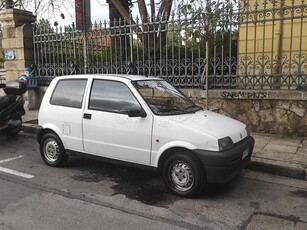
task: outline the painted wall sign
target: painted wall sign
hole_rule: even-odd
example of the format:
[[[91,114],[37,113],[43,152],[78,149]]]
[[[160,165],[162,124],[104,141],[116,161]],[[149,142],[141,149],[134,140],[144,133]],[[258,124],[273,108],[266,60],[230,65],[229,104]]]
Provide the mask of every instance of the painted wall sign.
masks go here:
[[[15,58],[15,51],[13,50],[5,50],[4,53],[5,60],[14,60]]]
[[[222,98],[227,99],[264,99],[268,98],[268,93],[264,91],[260,92],[256,91],[245,91],[229,92],[225,91],[221,93]]]

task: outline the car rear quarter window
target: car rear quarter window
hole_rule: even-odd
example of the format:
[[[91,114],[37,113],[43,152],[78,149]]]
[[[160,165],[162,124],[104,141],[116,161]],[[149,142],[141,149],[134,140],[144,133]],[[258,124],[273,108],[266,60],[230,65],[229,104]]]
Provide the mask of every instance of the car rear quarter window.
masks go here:
[[[57,83],[50,101],[50,104],[54,105],[70,107],[77,108],[81,108],[82,106],[83,98],[87,81],[86,79],[64,79],[66,80],[61,80]]]
[[[134,109],[140,109],[141,107],[137,100],[132,93],[128,87],[128,86],[121,82],[114,81],[108,80],[100,80],[96,79],[93,83],[90,97],[89,108],[90,109],[103,111],[126,114],[129,110]]]

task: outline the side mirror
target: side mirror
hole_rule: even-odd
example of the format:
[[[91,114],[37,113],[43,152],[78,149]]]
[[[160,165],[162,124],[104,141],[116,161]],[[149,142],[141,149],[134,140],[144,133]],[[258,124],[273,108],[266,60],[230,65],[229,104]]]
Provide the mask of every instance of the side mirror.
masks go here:
[[[128,116],[131,117],[140,117],[145,118],[147,116],[146,112],[142,109],[132,109],[128,111]]]

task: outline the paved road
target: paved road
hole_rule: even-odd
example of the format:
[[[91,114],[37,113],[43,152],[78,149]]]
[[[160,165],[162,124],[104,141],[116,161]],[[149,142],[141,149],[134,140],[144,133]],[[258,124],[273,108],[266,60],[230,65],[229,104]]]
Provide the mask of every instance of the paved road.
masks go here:
[[[0,140],[0,229],[126,229],[253,229],[307,229],[307,182],[245,170],[240,177],[230,183],[223,185],[210,185],[207,190],[202,196],[195,199],[183,199],[170,194],[164,185],[160,177],[153,173],[141,170],[79,157],[71,157],[67,166],[63,168],[54,168],[46,166],[39,155],[39,145],[33,137],[23,135],[16,138],[7,140],[2,136]]]
[[[21,229],[25,230],[46,229],[50,230],[69,229],[146,229],[185,229],[173,224],[166,223],[161,221],[132,214],[115,209],[106,207],[97,203],[78,198],[74,198],[60,194],[46,191],[40,188],[36,189],[13,182],[0,179],[1,186],[0,195],[2,199],[0,206],[3,210],[0,219],[0,229]]]

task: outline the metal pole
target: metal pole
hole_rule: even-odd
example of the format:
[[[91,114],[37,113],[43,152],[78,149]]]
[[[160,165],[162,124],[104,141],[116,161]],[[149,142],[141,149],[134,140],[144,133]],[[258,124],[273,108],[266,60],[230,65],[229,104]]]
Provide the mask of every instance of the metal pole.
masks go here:
[[[209,90],[208,81],[209,73],[208,75],[209,65],[209,45],[207,40],[206,43],[206,67],[205,65],[206,71],[206,108],[208,111],[209,107],[209,103],[208,105],[209,101],[208,99],[209,95]]]
[[[133,32],[132,27],[132,14],[130,11],[130,36],[131,34],[130,43],[130,59],[132,65],[133,62],[133,34],[132,30]]]
[[[86,36],[86,32],[84,29],[83,34],[83,38],[84,54],[84,73],[87,74],[88,61],[87,54],[87,45]]]
[[[83,40],[84,56],[84,73],[87,74],[88,61],[87,52],[87,42],[86,38],[87,34],[86,32],[86,28],[87,24],[86,26],[87,20],[86,22],[85,4],[85,0],[82,1],[83,9],[83,13],[82,11],[83,17]]]
[[[37,0],[34,0],[34,4],[35,10],[34,8],[35,14],[36,16],[37,14]]]

